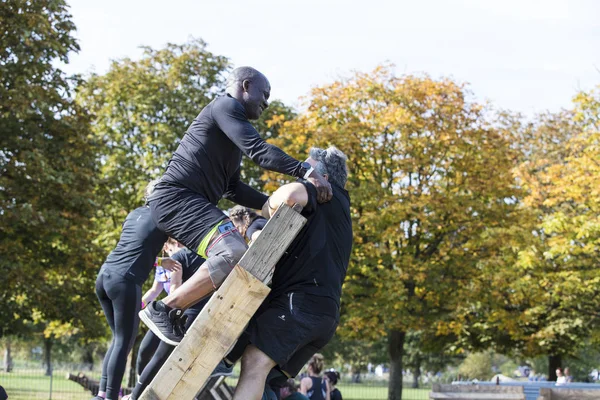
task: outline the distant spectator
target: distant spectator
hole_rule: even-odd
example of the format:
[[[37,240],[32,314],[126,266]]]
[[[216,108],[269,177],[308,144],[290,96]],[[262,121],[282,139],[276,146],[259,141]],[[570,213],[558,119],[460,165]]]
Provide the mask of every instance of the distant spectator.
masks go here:
[[[5,390],[1,385],[0,388],[0,400],[7,400],[8,398],[8,396]]]
[[[310,400],[306,396],[298,392],[298,388],[297,387],[294,379],[288,379],[284,385],[280,389],[280,395],[282,400]]]
[[[328,378],[330,391],[330,400],[343,400],[341,392],[336,388],[337,383],[340,378],[340,376],[339,372],[332,370],[325,372],[325,376]]]
[[[556,381],[556,385],[565,385],[567,382],[566,377],[564,376],[562,368],[557,368],[556,371],[557,378]]]
[[[309,361],[308,364],[308,377],[303,378],[300,383],[300,387],[299,392],[305,395],[308,399],[317,400],[330,400],[328,394],[330,392],[328,382],[320,375],[324,365],[324,360],[323,355],[319,353],[315,353]]]
[[[566,381],[566,383],[570,383],[573,382],[573,377],[570,373],[570,371],[568,367],[565,367],[564,372],[565,377]]]

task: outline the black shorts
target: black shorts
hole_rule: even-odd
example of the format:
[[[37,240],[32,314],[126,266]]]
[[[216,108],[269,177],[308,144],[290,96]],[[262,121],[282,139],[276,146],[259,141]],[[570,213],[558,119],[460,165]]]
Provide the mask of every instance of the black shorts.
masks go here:
[[[249,341],[272,359],[287,376],[292,377],[297,375],[309,359],[329,342],[335,333],[339,319],[339,315],[337,305],[334,300],[326,297],[315,296],[301,292],[291,292],[265,302],[259,309],[251,321],[247,331]]]
[[[221,221],[227,219],[227,215],[203,196],[188,189],[171,185],[159,181],[149,201],[152,217],[157,227],[167,235],[174,238],[191,250],[205,257],[205,255],[198,253],[199,246],[205,236]]]

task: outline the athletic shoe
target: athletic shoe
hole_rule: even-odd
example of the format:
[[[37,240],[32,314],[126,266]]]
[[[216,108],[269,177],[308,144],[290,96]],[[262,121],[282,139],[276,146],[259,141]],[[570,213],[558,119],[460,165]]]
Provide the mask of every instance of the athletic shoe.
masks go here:
[[[149,305],[139,312],[139,317],[152,331],[156,335],[163,341],[173,346],[177,346],[183,338],[184,334],[181,324],[181,318],[184,312],[180,309],[172,309],[163,304],[165,311],[157,310],[157,301],[153,301]]]
[[[212,377],[225,376],[232,376],[233,374],[233,365],[232,365],[228,367],[222,359],[210,376],[212,379]]]

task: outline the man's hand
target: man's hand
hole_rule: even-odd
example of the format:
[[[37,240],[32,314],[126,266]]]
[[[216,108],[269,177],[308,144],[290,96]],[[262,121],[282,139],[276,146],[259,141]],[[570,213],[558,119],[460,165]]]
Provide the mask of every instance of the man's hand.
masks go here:
[[[177,272],[181,271],[182,266],[179,262],[174,260],[170,258],[163,258],[161,261],[161,265],[163,268],[172,272]]]
[[[324,203],[330,201],[333,195],[331,186],[329,182],[321,175],[314,170],[307,179],[314,185],[317,190],[317,201],[320,203]]]

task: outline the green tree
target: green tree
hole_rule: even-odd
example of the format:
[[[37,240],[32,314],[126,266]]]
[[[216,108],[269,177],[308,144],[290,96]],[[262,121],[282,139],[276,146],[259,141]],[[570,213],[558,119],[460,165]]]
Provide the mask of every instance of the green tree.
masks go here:
[[[520,118],[506,119],[505,135],[510,138],[517,152],[515,175],[524,192],[518,200],[520,219],[510,230],[494,233],[502,237],[502,249],[495,258],[488,259],[475,289],[479,294],[477,303],[465,305],[463,316],[469,339],[476,339],[481,347],[492,345],[500,352],[530,357],[545,355],[549,357],[547,374],[551,380],[556,379],[555,369],[563,364],[563,358],[575,356],[587,339],[597,340],[598,312],[598,280],[594,265],[598,257],[598,191],[594,181],[599,176],[598,125],[600,109],[597,92],[582,93],[577,96],[574,110],[538,116],[533,123],[523,123]]]
[[[98,264],[97,252],[92,243],[93,234],[89,222],[94,211],[93,192],[95,173],[95,146],[90,132],[88,114],[72,100],[72,88],[77,82],[77,77],[66,76],[56,65],[68,61],[68,53],[78,51],[78,45],[72,34],[75,28],[65,2],[61,0],[7,0],[0,4],[0,120],[0,239],[0,268],[3,278],[0,283],[0,337],[11,334],[27,334],[29,324],[40,324],[56,333],[63,329],[93,332],[96,303],[91,287]]]
[[[394,76],[388,68],[382,67],[369,74],[358,73],[352,77],[313,89],[306,113],[286,125],[277,143],[294,155],[304,157],[309,146],[334,144],[348,155],[350,175],[348,186],[352,199],[352,213],[354,225],[354,250],[344,289],[343,305],[346,315],[340,332],[344,335],[376,338],[387,337],[391,368],[389,399],[401,399],[402,381],[402,359],[406,332],[433,326],[441,336],[463,329],[448,316],[471,297],[470,283],[480,272],[478,261],[481,254],[499,245],[482,239],[488,228],[501,228],[514,206],[509,200],[515,195],[514,181],[510,170],[511,150],[507,141],[485,121],[482,107],[467,100],[468,94],[464,87],[450,80],[433,80],[427,77]]]

